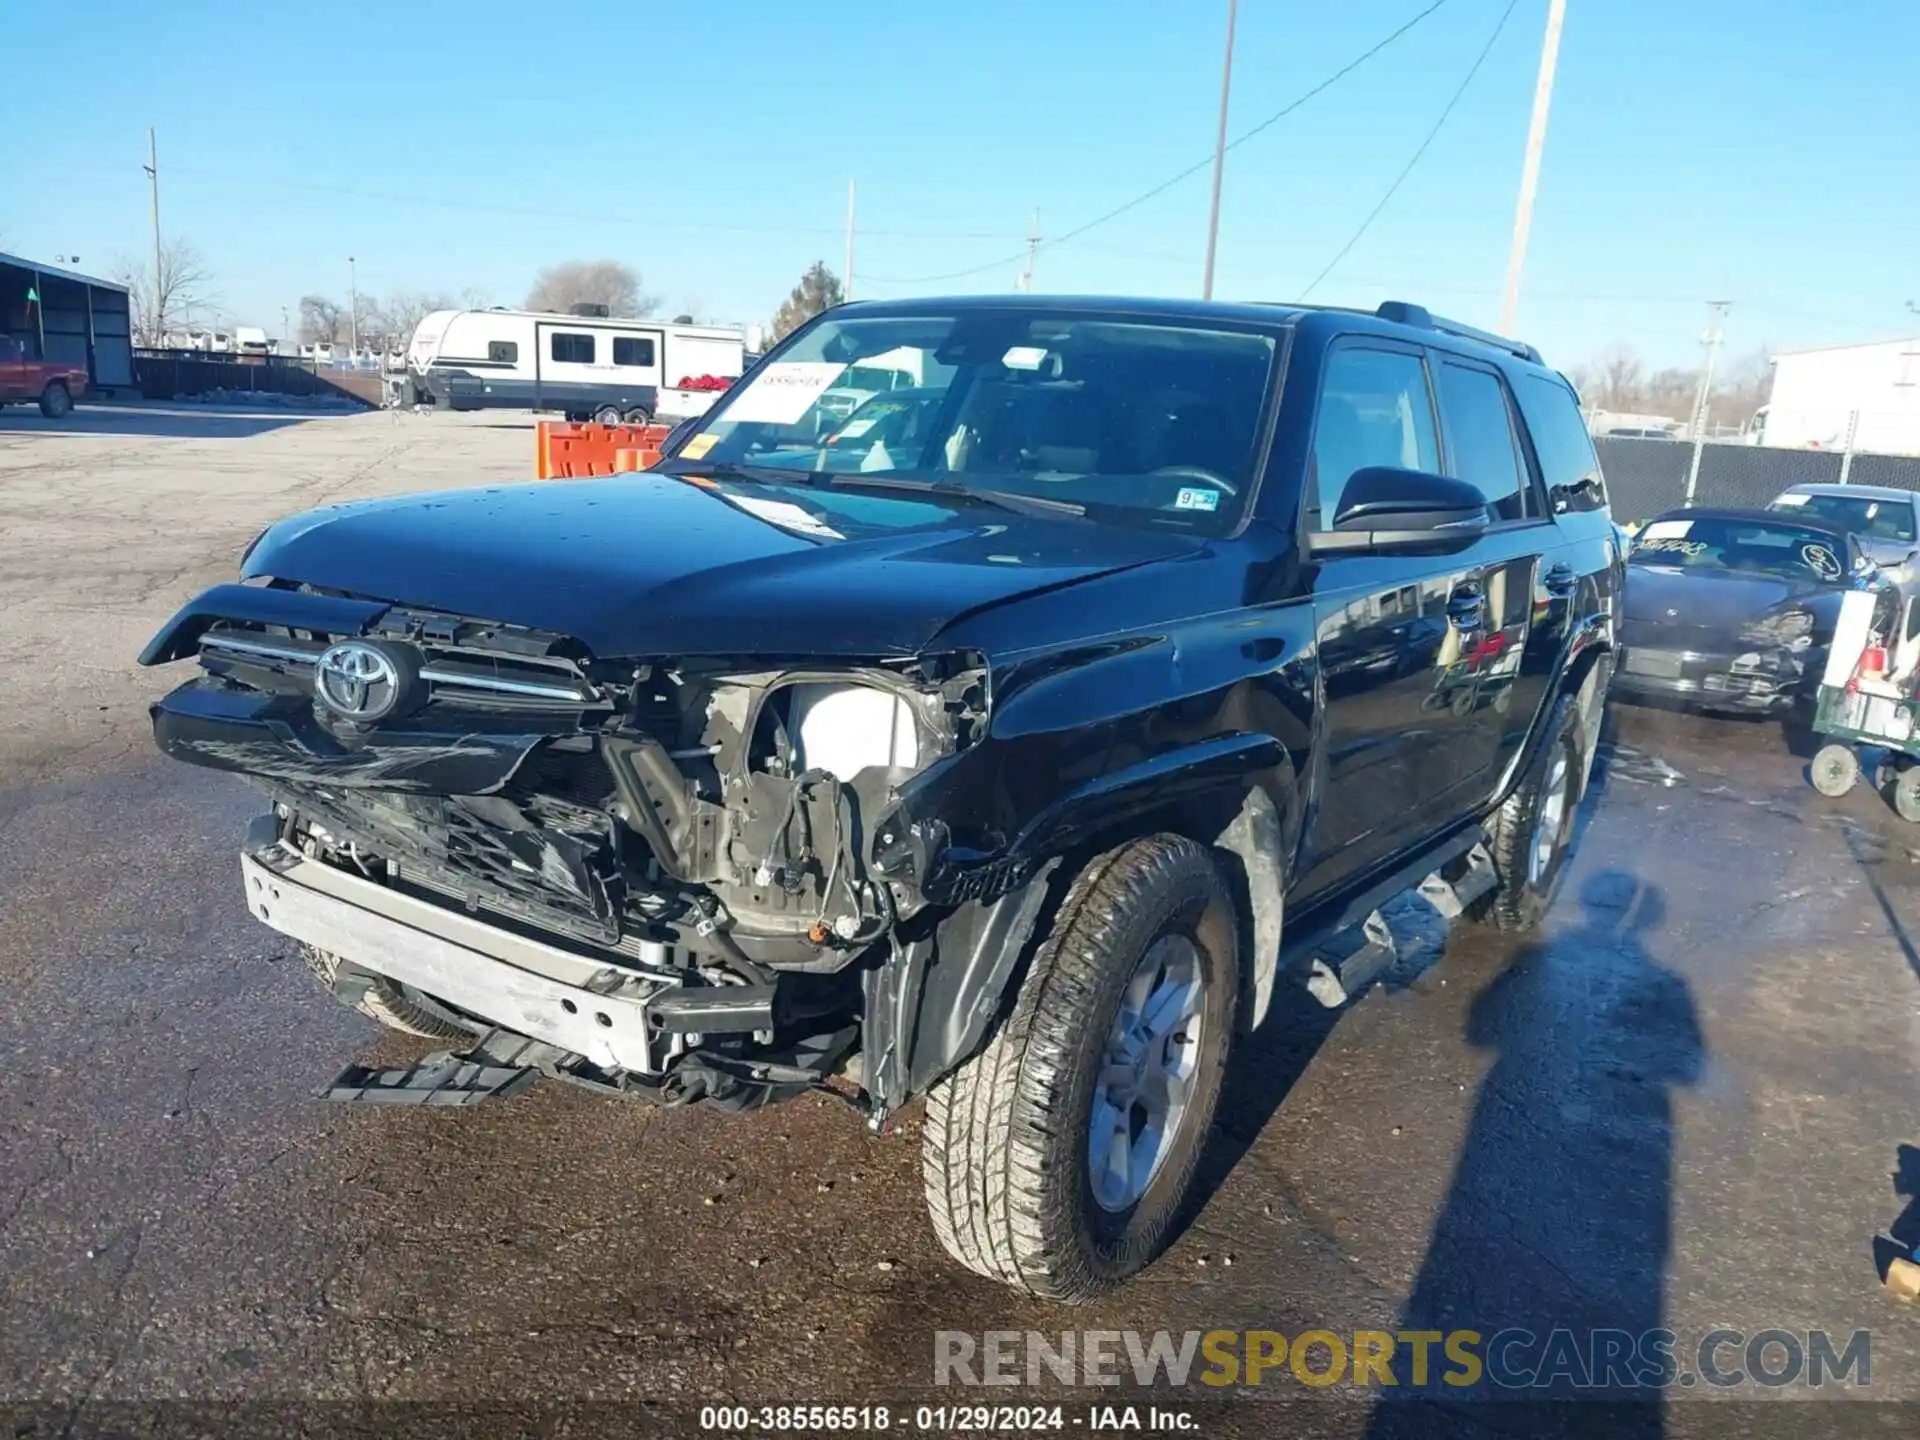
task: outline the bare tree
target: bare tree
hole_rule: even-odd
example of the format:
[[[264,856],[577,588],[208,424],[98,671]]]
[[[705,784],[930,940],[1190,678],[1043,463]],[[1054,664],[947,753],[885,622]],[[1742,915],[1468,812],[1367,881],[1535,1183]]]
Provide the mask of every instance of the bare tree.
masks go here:
[[[1772,385],[1773,361],[1763,346],[1726,366],[1709,402],[1708,423],[1715,427],[1744,427],[1758,409],[1768,403]]]
[[[490,303],[490,296],[486,291],[478,287],[469,286],[461,291],[460,301],[463,308],[476,310],[487,308]]]
[[[804,274],[774,315],[772,322],[772,340],[778,341],[816,315],[844,302],[844,290],[840,278],[821,261],[816,261]]]
[[[565,313],[578,304],[604,305],[611,316],[642,316],[650,314],[659,301],[642,291],[639,273],[622,262],[610,260],[568,262],[543,269],[526,301],[526,309]]]
[[[1679,422],[1690,422],[1698,398],[1702,372],[1699,366],[1670,366],[1651,373],[1629,346],[1615,344],[1588,363],[1574,368],[1573,376],[1584,406],[1624,414],[1664,416]],[[1706,421],[1709,432],[1743,426],[1767,399],[1771,385],[1772,363],[1764,347],[1718,370],[1708,402]]]
[[[115,278],[128,287],[135,343],[147,347],[163,346],[169,326],[183,323],[190,307],[210,303],[205,291],[211,277],[203,256],[190,242],[175,240],[163,243],[156,258],[157,266],[123,260],[116,268]]]
[[[384,303],[367,296],[361,296],[360,332],[362,339],[378,350],[403,351],[408,345],[421,320],[428,314],[438,310],[458,308],[455,301],[443,295],[407,291],[393,294]]]
[[[337,302],[317,294],[310,294],[302,297],[299,303],[299,339],[302,344],[325,343],[331,345],[337,341],[342,321],[342,308]]]

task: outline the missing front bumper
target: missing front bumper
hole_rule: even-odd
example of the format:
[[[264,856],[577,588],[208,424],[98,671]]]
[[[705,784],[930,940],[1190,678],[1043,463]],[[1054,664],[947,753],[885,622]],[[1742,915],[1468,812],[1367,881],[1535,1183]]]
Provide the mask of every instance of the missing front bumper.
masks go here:
[[[672,972],[646,973],[601,962],[506,931],[302,857],[276,844],[249,848],[242,856],[243,882],[249,906],[257,919],[286,935],[338,955],[355,966],[417,989],[446,1005],[517,1035],[542,1041],[607,1071],[659,1076],[684,1048],[683,1037],[661,1025],[654,1001],[679,987]]]

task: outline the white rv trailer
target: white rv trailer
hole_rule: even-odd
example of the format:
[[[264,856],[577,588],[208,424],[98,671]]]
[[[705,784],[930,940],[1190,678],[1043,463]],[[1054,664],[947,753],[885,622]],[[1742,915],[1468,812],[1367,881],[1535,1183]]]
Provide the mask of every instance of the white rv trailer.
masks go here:
[[[408,367],[417,391],[449,410],[504,408],[565,412],[570,418],[640,423],[663,413],[662,392],[675,390],[683,381],[709,375],[736,380],[744,369],[745,335],[739,327],[702,326],[644,319],[489,309],[434,311],[419,321],[408,350]]]

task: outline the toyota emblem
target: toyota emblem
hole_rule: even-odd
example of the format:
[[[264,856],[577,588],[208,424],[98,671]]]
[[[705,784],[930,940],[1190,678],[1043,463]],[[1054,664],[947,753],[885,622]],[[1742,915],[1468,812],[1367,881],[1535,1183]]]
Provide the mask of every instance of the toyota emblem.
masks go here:
[[[338,716],[359,723],[373,723],[393,712],[402,697],[403,685],[400,670],[385,651],[365,642],[347,641],[330,646],[316,660],[314,686],[316,699]]]

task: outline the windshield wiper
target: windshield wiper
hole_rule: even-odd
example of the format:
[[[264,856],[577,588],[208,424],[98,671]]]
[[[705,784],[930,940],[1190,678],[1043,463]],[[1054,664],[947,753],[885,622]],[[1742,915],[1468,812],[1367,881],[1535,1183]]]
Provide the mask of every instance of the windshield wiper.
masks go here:
[[[817,487],[824,477],[824,472],[795,471],[778,467],[745,465],[730,461],[690,461],[671,459],[654,468],[661,473],[675,476],[708,479],[732,480],[749,483],[774,484],[787,484]],[[672,464],[675,468],[663,468]]]
[[[1087,507],[1080,503],[1001,490],[973,488],[950,480],[929,481],[905,479],[868,474],[817,472],[821,483],[840,488],[874,488],[936,495],[962,500],[972,500],[1016,513],[1032,516],[1062,516],[1085,517]]]

